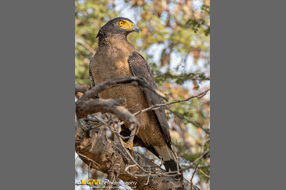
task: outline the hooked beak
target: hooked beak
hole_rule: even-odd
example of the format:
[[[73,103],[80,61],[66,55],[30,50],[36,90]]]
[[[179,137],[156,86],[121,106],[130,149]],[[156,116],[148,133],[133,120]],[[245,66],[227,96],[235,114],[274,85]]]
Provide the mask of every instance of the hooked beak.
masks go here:
[[[135,25],[132,27],[132,31],[135,32],[139,33],[139,29],[137,25]]]

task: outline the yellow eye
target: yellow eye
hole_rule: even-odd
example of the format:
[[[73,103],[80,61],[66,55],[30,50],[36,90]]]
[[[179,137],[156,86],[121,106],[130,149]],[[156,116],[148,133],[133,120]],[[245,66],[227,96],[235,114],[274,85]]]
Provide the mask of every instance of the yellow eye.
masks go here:
[[[124,25],[124,21],[119,21],[118,24],[119,26],[123,26]]]

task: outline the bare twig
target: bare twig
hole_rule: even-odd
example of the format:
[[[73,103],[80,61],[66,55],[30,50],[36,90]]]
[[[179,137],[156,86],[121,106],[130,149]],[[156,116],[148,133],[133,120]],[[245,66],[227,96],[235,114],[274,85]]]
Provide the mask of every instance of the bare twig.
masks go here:
[[[82,40],[78,39],[75,39],[75,42],[81,45],[87,49],[91,54],[95,54],[97,52]]]
[[[205,176],[208,178],[210,178],[210,176],[205,173],[200,169],[197,170],[199,171]]]
[[[181,175],[179,174],[182,174],[178,171],[180,171],[179,166],[179,161],[176,151],[175,154],[177,161],[177,174]]]
[[[205,154],[207,154],[211,151],[207,150],[209,151],[205,151],[202,155],[201,153],[201,156],[196,159],[192,164],[191,166],[186,167],[182,169],[182,171],[187,170],[193,168],[193,165],[205,156],[207,155]]]
[[[170,108],[167,108],[169,111],[182,119],[183,119],[194,125],[196,127],[202,129],[205,133],[210,134],[209,131],[208,131],[200,125],[186,118],[180,114],[176,112],[171,110]]]
[[[132,115],[137,115],[143,112],[150,111],[148,110],[153,110],[160,107],[167,106],[177,103],[184,102],[184,101],[188,101],[194,98],[199,98],[199,99],[206,95],[206,93],[211,89],[209,89],[205,90],[205,91],[198,94],[199,95],[192,96],[186,99],[180,100],[175,101],[161,104],[156,104],[144,109],[137,112]]]
[[[95,167],[94,166],[95,169],[100,170],[100,165],[93,160],[89,158],[84,155],[77,152],[78,155],[85,158],[93,163]]]
[[[192,181],[195,173],[196,173],[198,165],[197,164],[192,174],[192,176],[190,180],[191,184],[191,189],[193,189],[193,182]]]

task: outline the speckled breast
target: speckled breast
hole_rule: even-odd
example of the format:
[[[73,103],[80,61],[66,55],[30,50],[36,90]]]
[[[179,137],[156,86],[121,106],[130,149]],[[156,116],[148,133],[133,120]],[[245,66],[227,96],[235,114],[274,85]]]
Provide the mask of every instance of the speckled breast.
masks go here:
[[[94,81],[95,85],[100,84],[111,79],[118,78],[123,78],[133,76],[132,72],[127,61],[128,57],[123,58],[119,59],[112,59],[108,58],[99,60],[97,55],[92,62],[91,68]],[[99,97],[105,99],[111,98],[112,99],[116,99],[121,98],[125,100],[124,105],[131,113],[134,113],[148,107],[148,103],[145,99],[145,96],[143,92],[140,87],[130,86],[124,86],[122,87],[115,87],[104,91],[99,94]],[[147,144],[156,144],[159,146],[163,145],[163,137],[159,128],[157,125],[156,120],[152,112],[151,111],[147,112],[144,112],[136,116],[137,119],[140,125],[139,130],[137,135]]]

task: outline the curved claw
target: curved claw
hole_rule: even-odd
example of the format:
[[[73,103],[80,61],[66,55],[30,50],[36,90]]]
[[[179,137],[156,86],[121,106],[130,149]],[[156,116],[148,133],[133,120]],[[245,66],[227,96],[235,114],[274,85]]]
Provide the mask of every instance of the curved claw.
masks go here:
[[[133,143],[129,142],[125,143],[126,142],[123,143],[125,147],[126,148],[130,150],[133,150],[134,152]]]

